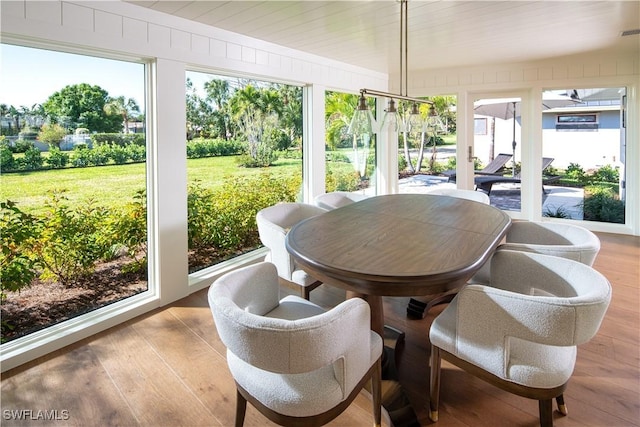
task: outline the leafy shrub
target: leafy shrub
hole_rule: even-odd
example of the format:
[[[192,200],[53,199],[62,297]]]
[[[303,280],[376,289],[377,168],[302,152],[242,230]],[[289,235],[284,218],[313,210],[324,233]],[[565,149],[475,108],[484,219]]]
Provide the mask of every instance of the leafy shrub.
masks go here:
[[[192,140],[187,143],[187,158],[201,158],[209,156],[207,145],[201,138],[197,140]]]
[[[146,146],[146,134],[144,133],[136,133],[134,134],[128,134],[128,138],[130,139],[129,143],[139,146]]]
[[[624,223],[625,211],[625,206],[624,201],[619,200],[615,195],[614,191],[610,188],[602,186],[587,186],[585,190],[584,200],[582,204],[584,219],[591,221],[618,223]]]
[[[141,145],[145,145],[146,141],[145,138],[145,134],[133,134],[111,133],[97,133],[90,136],[93,146],[98,146],[108,144],[115,144],[121,146],[125,146],[129,144]]]
[[[291,143],[291,139],[287,133],[283,130],[278,128],[271,129],[268,138],[273,142],[275,150],[280,151],[285,151],[290,147]]]
[[[208,249],[214,247],[221,254],[231,254],[243,248],[254,247],[259,245],[255,216],[260,209],[284,201],[295,201],[300,187],[300,177],[283,177],[264,173],[256,176],[227,178],[220,188],[214,191],[203,187],[198,183],[190,185],[188,193],[188,234],[189,248],[195,251]]]
[[[145,191],[141,190],[136,193],[133,201],[128,203],[120,208],[110,210],[105,219],[104,227],[105,231],[98,236],[102,241],[101,247],[108,248],[114,247],[123,249],[134,261],[131,265],[126,267],[124,271],[136,271],[145,267],[147,260],[147,219],[146,196]]]
[[[115,164],[122,164],[126,163],[129,158],[129,152],[126,147],[113,144],[109,148],[108,153],[109,157],[113,160]]]
[[[3,144],[4,145],[0,145],[0,172],[4,172],[11,171],[16,169],[16,162],[13,156],[13,153],[9,147]]]
[[[69,162],[70,158],[69,154],[62,152],[58,147],[53,147],[49,150],[49,154],[46,160],[46,162],[50,167],[54,169],[58,169],[66,167]]]
[[[575,163],[570,163],[567,168],[565,172],[565,176],[569,179],[575,180],[578,182],[585,182],[585,172],[579,164]]]
[[[44,280],[54,280],[66,286],[73,284],[76,280],[92,272],[96,261],[107,252],[108,247],[100,237],[106,214],[106,209],[98,207],[91,201],[80,205],[72,210],[66,203],[67,199],[60,193],[53,193],[46,203],[46,210],[42,220],[43,227],[38,239],[30,249],[42,264],[43,271],[40,277]]]
[[[407,170],[408,164],[406,158],[404,155],[399,155],[398,158],[398,171],[404,171],[406,168]]]
[[[436,146],[445,145],[445,142],[443,138],[439,136],[435,136],[435,138]],[[431,137],[428,137],[428,146],[432,146],[434,141],[434,137],[433,136],[429,136]]]
[[[92,154],[90,149],[85,146],[76,146],[73,151],[71,158],[71,162],[74,167],[89,167],[92,163]]]
[[[267,167],[273,164],[278,158],[278,152],[266,144],[262,144],[254,148],[251,154],[244,154],[238,157],[237,160],[238,165],[246,167]]]
[[[21,165],[20,169],[29,170],[37,170],[42,168],[44,161],[44,159],[41,154],[40,150],[34,147],[30,147],[24,154],[24,158],[19,159]]]
[[[111,156],[112,150],[110,144],[103,144],[105,145],[100,145],[90,150],[90,164],[97,166],[105,165],[109,163]]]
[[[615,183],[619,183],[619,170],[616,168],[614,168],[610,165],[606,165],[601,167],[594,173],[592,177],[593,181],[598,181]]]
[[[342,152],[330,151],[325,154],[325,159],[327,160],[325,161],[350,163],[351,162],[349,158],[346,154]]]
[[[339,191],[356,191],[361,188],[361,180],[357,172],[353,170],[346,170],[331,168],[327,170],[325,178],[325,184],[326,192]]]
[[[63,127],[58,124],[43,124],[41,130],[38,134],[38,139],[42,142],[47,144],[53,147],[59,147],[61,140],[66,136],[67,132]]]
[[[241,154],[243,150],[242,146],[238,141],[234,140],[213,139],[197,138],[187,142],[187,158],[198,158],[218,156],[225,156]]]
[[[278,153],[278,157],[280,158],[293,159],[302,159],[303,155],[302,150],[293,148],[294,149],[290,149],[279,151]]]
[[[32,148],[34,148],[34,143],[32,140],[18,139],[15,143],[13,151],[16,153],[24,153],[28,150]]]
[[[146,149],[145,145],[132,144],[128,144],[125,148],[128,156],[132,161],[137,162],[142,162],[146,160]]]
[[[13,202],[8,201],[0,203],[0,229],[2,233],[0,257],[0,304],[6,297],[5,291],[17,291],[29,285],[36,276],[40,265],[37,259],[28,249],[33,242],[38,240],[42,224],[35,216],[22,212]]]

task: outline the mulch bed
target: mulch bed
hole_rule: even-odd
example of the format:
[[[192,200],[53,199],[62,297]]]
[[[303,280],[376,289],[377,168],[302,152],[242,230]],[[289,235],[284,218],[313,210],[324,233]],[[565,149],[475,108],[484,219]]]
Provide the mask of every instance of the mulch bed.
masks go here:
[[[1,343],[7,342],[124,299],[147,290],[147,279],[146,270],[139,272],[123,272],[122,267],[130,263],[131,259],[122,257],[110,262],[99,264],[93,274],[68,287],[59,283],[36,280],[28,287],[18,292],[7,292],[6,302],[0,306],[0,318],[2,322],[2,330]],[[223,254],[214,249],[208,250],[201,249],[197,252],[189,252],[189,274],[206,267],[245,253],[259,246],[251,248],[243,248],[231,254],[227,253]]]
[[[70,286],[64,286],[58,283],[35,280],[32,285],[17,292],[8,292],[6,302],[0,306],[0,312],[2,323],[2,343],[7,342],[64,321],[147,290],[146,271],[131,273],[123,273],[120,268],[130,260],[121,259],[107,263],[97,266],[95,273]]]

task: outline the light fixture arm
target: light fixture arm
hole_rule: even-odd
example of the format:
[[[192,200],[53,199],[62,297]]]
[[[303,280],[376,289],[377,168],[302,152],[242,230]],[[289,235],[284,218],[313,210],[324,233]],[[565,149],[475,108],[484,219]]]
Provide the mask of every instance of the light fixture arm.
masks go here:
[[[416,103],[427,104],[433,105],[433,102],[428,100],[417,98],[412,97],[404,95],[370,89],[360,89],[360,94],[363,95],[378,96],[404,100]]]

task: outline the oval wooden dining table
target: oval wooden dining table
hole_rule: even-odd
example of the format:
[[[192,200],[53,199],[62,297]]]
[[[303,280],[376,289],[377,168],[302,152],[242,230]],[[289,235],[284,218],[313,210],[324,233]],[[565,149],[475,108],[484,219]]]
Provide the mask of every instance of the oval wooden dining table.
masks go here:
[[[395,194],[376,196],[309,218],[293,226],[286,237],[287,250],[302,268],[324,283],[348,290],[350,296],[360,296],[370,302],[372,329],[383,336],[384,320],[382,296],[417,296],[437,294],[459,288],[487,261],[506,233],[511,223],[510,217],[499,209],[477,202],[448,196],[417,194]]]
[[[506,233],[511,223],[510,217],[498,209],[478,202],[446,196],[417,194],[396,194],[371,197],[302,221],[291,228],[286,238],[286,247],[299,266],[324,283],[345,289],[348,297],[361,297],[368,301],[371,309],[371,328],[385,338],[385,351],[383,355],[383,379],[395,385],[388,387],[396,392],[385,394],[382,404],[394,425],[416,425],[416,414],[398,382],[395,370],[395,353],[398,343],[404,339],[404,333],[394,328],[384,326],[383,296],[419,296],[443,293],[460,287],[487,261]]]

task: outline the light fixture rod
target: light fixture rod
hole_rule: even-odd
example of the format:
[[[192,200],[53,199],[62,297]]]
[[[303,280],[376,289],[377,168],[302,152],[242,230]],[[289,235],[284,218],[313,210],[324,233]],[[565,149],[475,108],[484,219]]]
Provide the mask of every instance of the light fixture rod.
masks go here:
[[[408,13],[407,15],[408,5],[407,0],[400,0],[400,77],[400,93],[406,97],[408,94]],[[404,74],[402,73],[404,68]]]
[[[408,0],[397,0],[400,4],[400,85],[399,94],[392,93],[369,89],[361,89],[360,91],[361,95],[381,96],[396,99],[401,99],[415,103],[428,104],[433,105],[433,102],[417,98],[411,97],[407,95],[408,91]]]
[[[416,103],[427,104],[433,105],[433,102],[428,100],[416,98],[404,95],[381,91],[370,89],[361,89],[360,92],[363,95],[379,96],[391,98],[396,99],[400,99]]]

